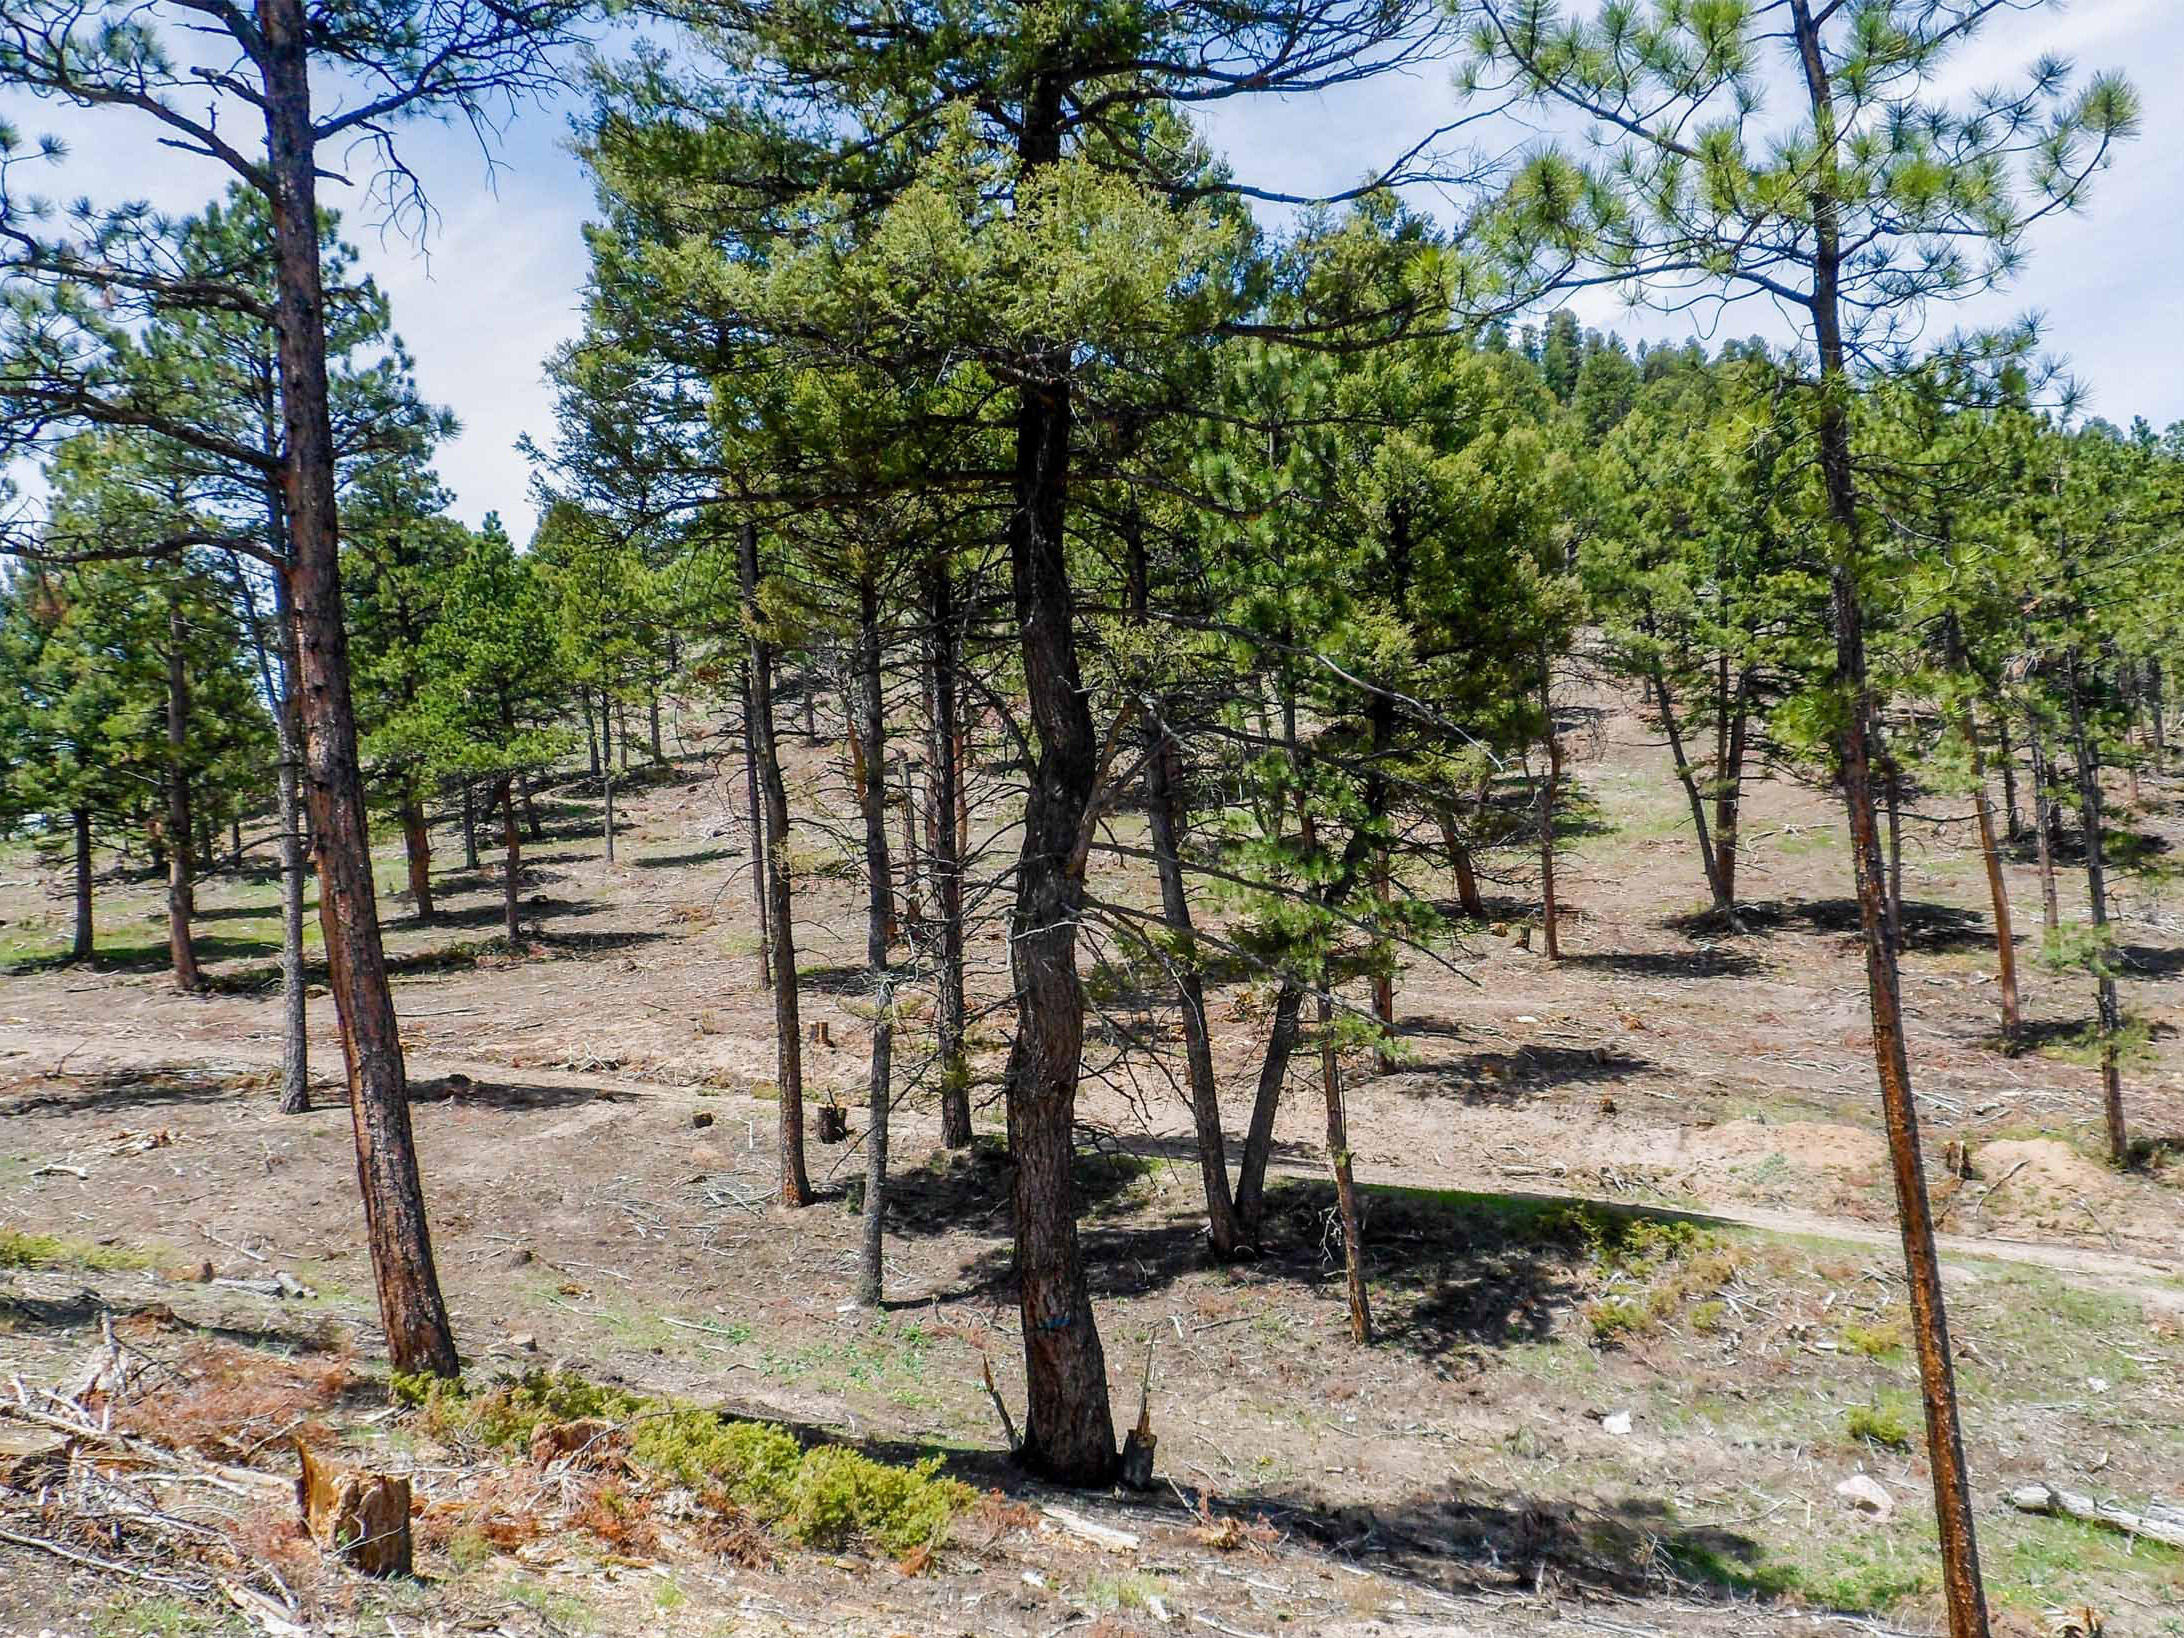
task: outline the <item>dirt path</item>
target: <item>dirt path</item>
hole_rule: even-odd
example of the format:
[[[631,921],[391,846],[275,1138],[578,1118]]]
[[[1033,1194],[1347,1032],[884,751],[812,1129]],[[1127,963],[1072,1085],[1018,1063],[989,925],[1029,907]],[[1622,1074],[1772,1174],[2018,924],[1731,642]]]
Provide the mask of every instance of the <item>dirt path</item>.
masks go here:
[[[1547,1204],[1583,1204],[1660,1213],[1703,1223],[1894,1250],[1900,1243],[1895,1229],[1828,1214],[1717,1201],[1661,1205],[1601,1191],[1514,1189],[1495,1171],[1402,1171],[1376,1167],[1363,1183],[1418,1190],[1459,1190]],[[0,1023],[0,1061],[19,1075],[42,1063],[75,1074],[176,1070],[260,1072],[278,1067],[279,1052],[262,1042],[243,1040],[191,1054],[97,1043],[99,1036],[36,1031]],[[2184,1282],[2177,1267],[2151,1258],[2095,1248],[2009,1237],[1942,1234],[1937,1243],[1945,1262],[1959,1267],[1972,1260],[2030,1266],[2091,1277],[2105,1287],[2167,1311],[2184,1313]],[[408,1059],[412,1080],[421,1090],[455,1075],[489,1087],[519,1074],[527,1087],[731,1113],[771,1110],[762,1100],[708,1090],[701,1099],[697,1092],[622,1075],[511,1067],[492,1060],[413,1051]],[[906,1109],[898,1113],[897,1142],[912,1137],[938,1142],[937,1123]],[[579,1113],[538,1134],[545,1140],[595,1126],[601,1116]],[[1276,1161],[1268,1167],[1273,1176],[1318,1180],[1326,1175],[1320,1167]],[[1180,1128],[1143,1134],[1162,1147],[1189,1143],[1190,1134]],[[320,1063],[338,1059],[338,1048],[331,1042],[313,1042]],[[322,1099],[339,1094],[339,1081],[323,1077],[314,1081]]]

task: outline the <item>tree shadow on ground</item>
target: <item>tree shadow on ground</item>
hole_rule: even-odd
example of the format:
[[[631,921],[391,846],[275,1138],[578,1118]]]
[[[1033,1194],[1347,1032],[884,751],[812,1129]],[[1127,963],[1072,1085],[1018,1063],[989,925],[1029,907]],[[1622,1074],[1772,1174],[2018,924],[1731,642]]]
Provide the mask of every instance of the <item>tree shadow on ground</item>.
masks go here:
[[[1652,1060],[1607,1047],[1586,1048],[1552,1045],[1523,1045],[1507,1051],[1482,1050],[1450,1058],[1421,1057],[1399,1067],[1395,1079],[1402,1082],[1397,1089],[1415,1096],[1453,1096],[1468,1104],[1508,1103],[1567,1085],[1619,1085],[1634,1077],[1661,1073]]]
[[[0,976],[27,977],[74,968],[92,974],[110,973],[134,975],[168,971],[171,967],[171,954],[163,935],[159,941],[139,944],[100,943],[89,962],[75,961],[65,949],[0,967]],[[196,934],[191,942],[201,965],[261,956],[279,950],[279,938],[254,938]]]
[[[536,942],[548,955],[562,955],[579,959],[610,954],[668,940],[670,934],[657,928],[636,930],[586,931],[582,930],[546,931],[538,935]]]
[[[648,869],[681,868],[747,857],[748,849],[738,846],[723,845],[675,854],[664,854],[627,861],[637,868]]]
[[[162,1107],[219,1102],[237,1097],[259,1084],[259,1077],[181,1068],[163,1069],[152,1068],[114,1071],[80,1075],[54,1073],[41,1077],[39,1088],[0,1106],[0,1118],[22,1117],[47,1112],[63,1115],[141,1112]]]
[[[1930,901],[1906,899],[1902,906],[1904,948],[1912,952],[1935,954],[1992,947],[1995,938],[1986,912]],[[1738,902],[1738,914],[1748,932],[1764,937],[1780,930],[1796,930],[1856,938],[1863,930],[1857,899],[1844,897],[1812,900],[1776,899]],[[1663,925],[1691,936],[1721,936],[1724,927],[1711,909],[1668,918]]]
[[[2095,1013],[2073,1017],[2053,1018],[2027,1018],[2020,1022],[2018,1045],[2020,1053],[2053,1050],[2067,1056],[2083,1055],[2088,1064],[2096,1063],[2099,1049],[2099,1019]],[[2145,1020],[2146,1040],[2157,1041],[2172,1038],[2178,1033],[2177,1026],[2163,1019]]]
[[[453,929],[499,928],[505,923],[505,904],[497,900],[455,908],[439,908],[433,917],[421,925]],[[591,907],[581,902],[557,899],[545,893],[520,896],[519,905],[522,919],[528,922],[586,912]]]
[[[2119,977],[2155,980],[2163,980],[2184,977],[2184,946],[2134,945],[2118,945],[2115,952],[2120,968]]]
[[[864,964],[831,964],[798,967],[798,985],[800,992],[839,997],[869,997],[874,991],[874,981],[870,971]]]
[[[193,923],[239,920],[276,920],[282,915],[282,905],[277,901],[256,905],[237,905],[210,907],[198,907],[193,914]],[[317,913],[317,899],[315,893],[305,896],[303,909],[307,918]]]
[[[1636,978],[1698,980],[1759,977],[1769,971],[1765,962],[1745,951],[1708,947],[1679,951],[1589,951],[1564,954],[1559,964],[1568,968]]]
[[[1460,901],[1453,897],[1430,900],[1436,914],[1454,925],[1474,927],[1496,923],[1520,924],[1537,917],[1541,908],[1539,901],[1502,894],[1482,894],[1480,902],[1484,914],[1476,916],[1465,910]],[[1563,920],[1569,919],[1569,907],[1563,907]]]
[[[887,1226],[890,1235],[935,1236],[961,1232],[983,1223],[1004,1240],[1011,1235],[1011,1192],[1014,1171],[1004,1140],[981,1134],[967,1149],[935,1151],[926,1164],[889,1178]],[[1080,1147],[1076,1154],[1075,1179],[1081,1220],[1092,1223],[1129,1205],[1151,1164],[1136,1155],[1105,1148]]]
[[[489,946],[487,942],[460,942],[434,948],[388,953],[385,963],[389,977],[398,978],[472,969]],[[283,978],[277,962],[206,975],[206,988],[211,993],[260,996],[279,987]],[[303,972],[306,985],[325,986],[331,975],[323,954],[310,954],[305,957]]]
[[[410,1081],[409,1098],[410,1103],[443,1103],[458,1107],[513,1112],[549,1110],[600,1102],[615,1103],[632,1101],[631,1094],[582,1085],[481,1081],[459,1073]]]

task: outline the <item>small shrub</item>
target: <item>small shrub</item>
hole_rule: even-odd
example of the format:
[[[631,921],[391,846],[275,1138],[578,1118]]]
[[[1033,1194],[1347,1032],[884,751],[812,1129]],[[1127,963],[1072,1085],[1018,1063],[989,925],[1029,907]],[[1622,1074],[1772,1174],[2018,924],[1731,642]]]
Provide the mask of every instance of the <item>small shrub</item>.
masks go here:
[[[1700,1334],[1710,1335],[1719,1331],[1726,1312],[1726,1305],[1718,1300],[1710,1300],[1699,1304],[1693,1308],[1688,1318],[1688,1322],[1692,1330]]]
[[[1844,1325],[1839,1338],[1842,1348],[1869,1358],[1886,1358],[1900,1351],[1909,1341],[1907,1321],[1900,1315],[1885,1315],[1869,1326],[1853,1323]]]
[[[0,1229],[0,1270],[74,1267],[100,1271],[123,1271],[149,1266],[151,1259],[142,1253],[118,1248],[82,1245],[47,1235]]]
[[[1585,1314],[1591,1328],[1594,1342],[1601,1346],[1611,1346],[1629,1335],[1642,1334],[1652,1328],[1652,1318],[1641,1304],[1628,1298],[1603,1298],[1586,1305]]]
[[[1850,1437],[1899,1451],[1909,1449],[1912,1434],[1904,1417],[1892,1409],[1875,1406],[1853,1406],[1846,1415],[1845,1428]]]

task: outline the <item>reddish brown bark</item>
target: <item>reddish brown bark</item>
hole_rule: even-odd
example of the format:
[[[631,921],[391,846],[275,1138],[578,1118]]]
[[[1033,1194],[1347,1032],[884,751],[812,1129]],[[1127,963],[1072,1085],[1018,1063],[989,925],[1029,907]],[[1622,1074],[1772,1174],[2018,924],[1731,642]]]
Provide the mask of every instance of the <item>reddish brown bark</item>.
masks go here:
[[[391,1364],[399,1371],[455,1375],[459,1364],[436,1278],[410,1124],[401,1044],[379,932],[342,615],[315,186],[317,171],[303,0],[257,0],[279,295],[277,322],[287,463],[283,484],[290,543],[289,586],[299,653],[298,697],[305,735],[306,785],[331,986],[341,1022],[367,1235]]]
[[[165,772],[168,888],[167,901],[171,973],[177,990],[190,994],[203,988],[192,935],[195,860],[186,745],[189,710],[189,688],[184,655],[185,628],[179,595],[170,594],[168,604],[166,719],[167,758]]]

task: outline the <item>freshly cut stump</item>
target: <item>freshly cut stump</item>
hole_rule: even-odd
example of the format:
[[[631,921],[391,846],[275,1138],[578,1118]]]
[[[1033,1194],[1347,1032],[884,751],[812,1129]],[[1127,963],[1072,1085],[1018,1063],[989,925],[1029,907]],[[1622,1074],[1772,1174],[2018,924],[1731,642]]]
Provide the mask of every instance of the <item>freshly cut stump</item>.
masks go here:
[[[296,1483],[297,1500],[307,1532],[323,1550],[341,1557],[363,1573],[376,1576],[408,1575],[413,1568],[410,1523],[411,1489],[407,1477],[337,1467],[317,1461],[300,1441],[296,1442],[300,1470]]]

